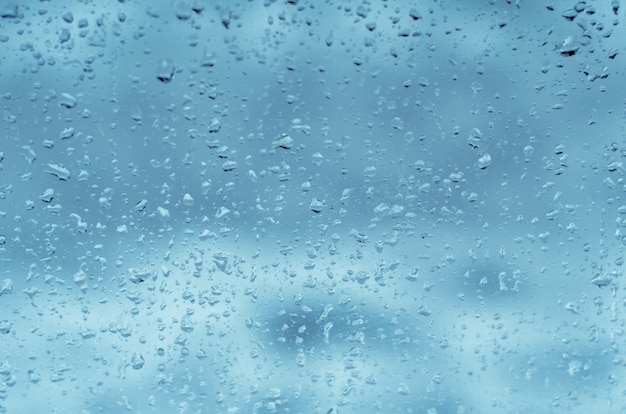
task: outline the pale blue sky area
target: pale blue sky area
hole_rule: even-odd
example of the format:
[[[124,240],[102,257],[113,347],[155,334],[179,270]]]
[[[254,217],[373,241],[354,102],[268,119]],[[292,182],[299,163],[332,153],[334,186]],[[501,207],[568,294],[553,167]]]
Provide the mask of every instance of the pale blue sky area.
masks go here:
[[[109,413],[543,413],[624,412],[623,311],[625,296],[621,281],[626,233],[624,166],[624,17],[618,2],[440,1],[69,1],[16,1],[0,6],[0,100],[2,104],[0,147],[0,412]]]

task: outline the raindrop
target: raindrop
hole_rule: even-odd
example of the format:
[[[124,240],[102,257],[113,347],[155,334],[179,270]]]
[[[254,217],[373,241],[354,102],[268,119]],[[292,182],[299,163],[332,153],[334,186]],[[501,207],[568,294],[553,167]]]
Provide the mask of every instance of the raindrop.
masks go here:
[[[70,12],[68,11],[62,15],[62,19],[67,23],[72,23],[74,19],[72,12]]]
[[[134,369],[140,369],[144,366],[145,362],[145,361],[142,355],[135,352],[132,356],[131,361],[131,367]]]
[[[528,162],[531,160],[532,155],[534,151],[534,147],[528,145],[526,146],[525,146],[523,150],[525,161]]]
[[[313,198],[310,204],[310,210],[314,212],[315,213],[321,213],[323,210],[325,206],[323,202],[316,198]]]
[[[15,3],[9,3],[2,7],[2,8],[0,12],[0,17],[3,18],[17,18],[19,15],[19,9],[17,4]]]
[[[398,117],[394,117],[391,122],[391,125],[393,129],[399,130],[403,130],[404,128],[404,122]]]
[[[158,80],[164,83],[170,83],[175,73],[175,67],[173,61],[169,59],[162,59],[157,62],[156,76]]]
[[[286,134],[282,134],[279,138],[272,143],[272,146],[275,148],[287,149],[291,149],[293,145],[293,140],[290,136]]]
[[[578,52],[580,46],[578,42],[571,36],[570,36],[564,40],[562,45],[559,50],[559,51],[561,55],[566,57],[570,57],[574,55]]]
[[[489,154],[485,154],[481,157],[480,157],[477,163],[478,167],[481,169],[485,169],[491,165],[492,160],[490,155]]]

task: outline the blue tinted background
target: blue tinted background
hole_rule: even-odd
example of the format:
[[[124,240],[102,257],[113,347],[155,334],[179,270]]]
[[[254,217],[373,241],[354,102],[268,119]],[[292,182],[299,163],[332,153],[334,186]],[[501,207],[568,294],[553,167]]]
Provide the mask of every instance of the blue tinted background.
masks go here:
[[[52,1],[4,2],[0,10],[0,81],[2,112],[0,152],[0,412],[111,413],[423,413],[624,412],[624,291],[622,279],[626,223],[624,195],[624,18],[618,2],[504,1],[150,1]]]

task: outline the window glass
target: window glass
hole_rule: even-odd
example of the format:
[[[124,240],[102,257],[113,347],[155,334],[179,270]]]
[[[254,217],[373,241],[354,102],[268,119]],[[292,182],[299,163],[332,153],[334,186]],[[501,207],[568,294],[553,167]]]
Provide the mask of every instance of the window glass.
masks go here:
[[[439,413],[598,412],[624,412],[624,291],[622,278],[626,239],[624,14],[619,1],[439,0],[409,1],[223,0],[7,1],[0,5],[0,322],[0,413]]]

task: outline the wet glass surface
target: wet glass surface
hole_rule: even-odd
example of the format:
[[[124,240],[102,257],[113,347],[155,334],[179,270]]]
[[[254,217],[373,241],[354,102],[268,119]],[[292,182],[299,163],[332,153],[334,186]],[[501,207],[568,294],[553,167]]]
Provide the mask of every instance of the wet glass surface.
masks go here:
[[[626,230],[624,118],[624,16],[619,2],[491,1],[117,1],[12,1],[0,5],[0,100],[2,104],[0,151],[0,413],[501,413],[624,412],[624,290],[622,279]]]

